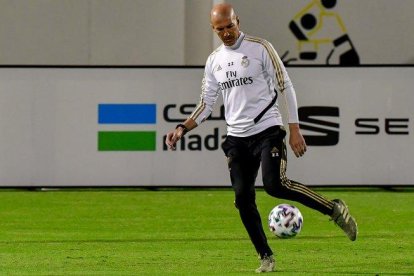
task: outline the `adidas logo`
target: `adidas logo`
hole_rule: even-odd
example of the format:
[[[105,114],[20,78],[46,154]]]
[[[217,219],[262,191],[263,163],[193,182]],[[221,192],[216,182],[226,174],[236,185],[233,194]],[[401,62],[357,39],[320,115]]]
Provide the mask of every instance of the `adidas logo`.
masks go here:
[[[279,157],[279,150],[275,147],[273,147],[271,151],[272,152],[270,152],[272,157]]]

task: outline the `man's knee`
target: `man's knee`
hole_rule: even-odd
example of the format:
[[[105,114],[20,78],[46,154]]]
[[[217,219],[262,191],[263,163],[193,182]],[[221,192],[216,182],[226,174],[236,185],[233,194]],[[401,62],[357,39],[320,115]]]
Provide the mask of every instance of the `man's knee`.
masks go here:
[[[244,192],[239,193],[236,193],[235,198],[234,204],[236,208],[240,210],[243,209],[247,208],[250,206],[255,204],[255,193],[253,192]]]
[[[264,188],[266,192],[267,193],[272,196],[278,198],[284,198],[285,196],[289,191],[288,187],[282,183],[282,179],[278,177],[278,178],[264,180]]]

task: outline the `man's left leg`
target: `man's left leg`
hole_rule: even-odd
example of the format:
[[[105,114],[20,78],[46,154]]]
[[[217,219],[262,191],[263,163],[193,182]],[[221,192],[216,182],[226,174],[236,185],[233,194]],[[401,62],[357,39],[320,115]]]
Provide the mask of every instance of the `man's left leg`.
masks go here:
[[[280,129],[281,133],[270,134],[264,138],[261,148],[263,182],[265,190],[267,193],[275,197],[299,202],[304,205],[330,216],[335,223],[342,228],[350,240],[355,240],[357,235],[357,226],[354,218],[349,213],[348,208],[342,200],[329,200],[323,196],[315,192],[304,185],[288,179],[286,175],[287,153],[286,147],[284,141],[284,130]]]

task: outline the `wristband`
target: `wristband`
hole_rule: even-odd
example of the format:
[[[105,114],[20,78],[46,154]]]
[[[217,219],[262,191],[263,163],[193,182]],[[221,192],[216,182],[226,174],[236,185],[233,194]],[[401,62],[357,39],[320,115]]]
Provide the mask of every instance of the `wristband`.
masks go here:
[[[183,124],[178,124],[176,127],[176,129],[181,127],[182,129],[183,127],[183,135],[184,135],[189,131],[187,127]]]

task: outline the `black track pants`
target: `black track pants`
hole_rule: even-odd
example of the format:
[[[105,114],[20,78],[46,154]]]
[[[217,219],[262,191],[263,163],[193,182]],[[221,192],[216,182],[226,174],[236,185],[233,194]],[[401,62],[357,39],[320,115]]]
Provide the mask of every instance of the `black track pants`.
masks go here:
[[[267,129],[262,132],[249,137],[241,137],[227,136],[222,146],[224,152],[227,157],[232,186],[235,192],[235,202],[240,214],[241,219],[257,252],[262,256],[272,254],[265,235],[255,200],[255,181],[261,163],[262,169],[263,183],[265,191],[272,196],[278,198],[296,201],[301,203],[324,214],[331,215],[333,206],[332,202],[324,197],[314,192],[302,184],[289,180],[286,176],[286,147],[284,141],[286,134],[285,130],[278,126],[274,126]]]

